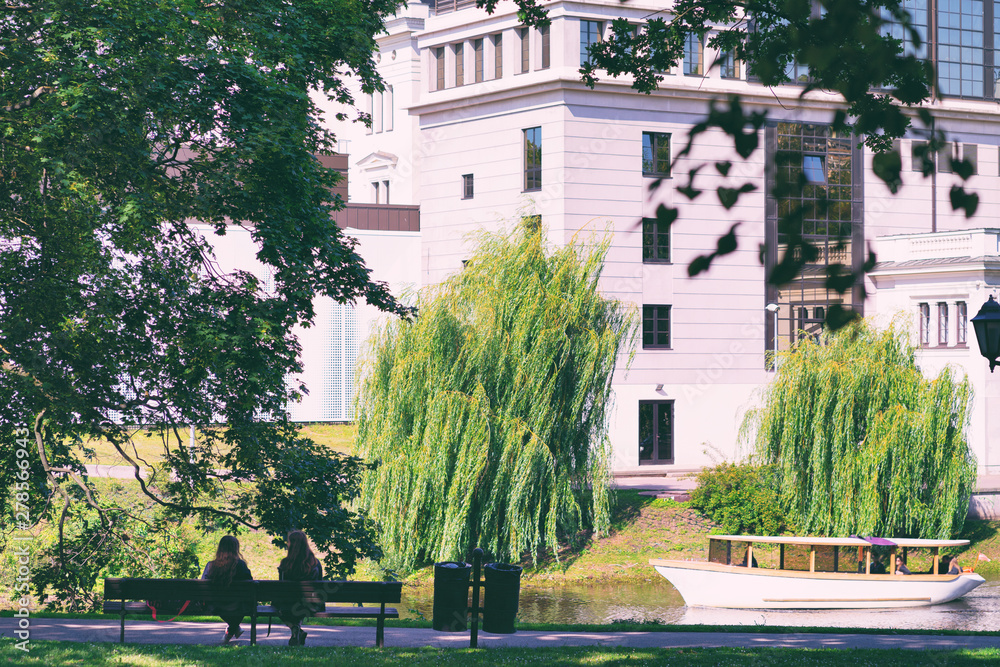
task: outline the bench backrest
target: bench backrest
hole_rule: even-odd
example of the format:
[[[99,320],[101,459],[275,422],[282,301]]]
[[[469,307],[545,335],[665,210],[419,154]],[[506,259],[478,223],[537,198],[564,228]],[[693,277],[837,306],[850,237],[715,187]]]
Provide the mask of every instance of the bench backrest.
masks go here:
[[[203,602],[208,601],[219,604],[230,603],[252,603],[256,602],[254,582],[250,581],[234,582],[228,586],[222,586],[210,580],[186,579],[118,578],[106,578],[104,596],[106,600],[187,600]]]
[[[305,601],[312,603],[340,602],[347,603],[397,603],[401,601],[402,582],[328,581],[295,582],[291,581],[256,581],[234,582],[227,587],[220,586],[208,580],[133,578],[105,578],[105,600],[137,600],[158,599],[208,601],[213,603],[271,601],[276,603]]]
[[[305,582],[283,581],[256,581],[258,600],[268,600],[275,603],[304,601],[311,603],[396,603],[401,601],[402,582],[331,581],[311,581]]]

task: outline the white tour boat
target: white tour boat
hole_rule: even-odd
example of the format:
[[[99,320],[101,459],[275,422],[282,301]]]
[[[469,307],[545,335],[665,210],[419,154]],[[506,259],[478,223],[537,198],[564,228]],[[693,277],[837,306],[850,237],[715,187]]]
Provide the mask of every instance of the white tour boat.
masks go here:
[[[705,562],[651,559],[650,564],[676,587],[688,606],[776,609],[833,609],[906,607],[939,604],[959,598],[984,582],[983,577],[970,571],[959,574],[895,574],[897,548],[905,564],[908,548],[931,549],[933,556],[931,572],[939,572],[939,548],[967,545],[969,540],[941,540],[913,539],[746,536],[710,535],[709,560]],[[756,567],[754,543],[779,545],[777,569]],[[872,546],[891,547],[885,574],[873,574]]]

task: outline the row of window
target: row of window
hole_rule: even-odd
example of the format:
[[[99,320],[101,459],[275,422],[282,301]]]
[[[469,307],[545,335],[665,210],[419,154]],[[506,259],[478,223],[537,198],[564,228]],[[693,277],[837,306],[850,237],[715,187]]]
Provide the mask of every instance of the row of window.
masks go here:
[[[366,129],[366,134],[388,132],[393,130],[394,120],[394,93],[392,85],[386,85],[385,91],[366,95],[366,110],[372,121],[371,126]]]
[[[671,151],[670,146],[671,135],[667,133],[642,132],[642,175],[664,178],[670,176]],[[542,186],[542,139],[541,126],[522,129],[523,153],[523,192],[539,191]],[[472,199],[474,195],[474,174],[463,174],[462,179],[462,199]],[[660,261],[668,260],[658,255]],[[654,250],[654,255],[660,252]]]
[[[453,44],[432,48],[432,53],[434,75],[431,80],[431,90],[433,91],[491,80],[501,79],[504,75],[503,64],[503,33],[496,33],[491,35]],[[536,69],[546,69],[550,67],[551,57],[550,27],[546,26],[534,29],[522,26],[514,31],[518,56],[518,75],[531,70],[531,45],[533,36],[537,36],[537,43],[539,50]],[[472,53],[471,62],[473,69],[471,78],[466,75],[466,44]],[[453,71],[453,79],[449,80],[447,76],[449,61]]]
[[[953,304],[946,302],[940,302],[936,303],[937,323],[937,346],[951,346],[951,309],[954,305],[955,327],[955,334],[954,345],[962,347],[967,346],[968,316],[967,303],[959,301]],[[925,347],[931,346],[932,334],[931,311],[931,304],[927,303],[918,304],[920,332],[920,346]]]

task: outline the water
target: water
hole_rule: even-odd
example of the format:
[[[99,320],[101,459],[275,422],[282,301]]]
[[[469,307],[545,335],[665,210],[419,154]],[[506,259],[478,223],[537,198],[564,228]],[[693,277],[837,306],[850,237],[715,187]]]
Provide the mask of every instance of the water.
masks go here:
[[[950,603],[925,607],[879,610],[741,610],[686,607],[676,589],[660,576],[646,583],[619,585],[596,584],[592,585],[570,584],[556,587],[522,586],[518,616],[520,622],[602,624],[628,620],[639,622],[654,621],[666,624],[692,624],[770,626],[857,627],[892,629],[906,629],[994,631],[1000,628],[1000,579],[991,579],[962,598]],[[429,620],[432,615],[432,589],[427,587],[414,590],[404,588],[401,617],[415,618],[422,615]]]

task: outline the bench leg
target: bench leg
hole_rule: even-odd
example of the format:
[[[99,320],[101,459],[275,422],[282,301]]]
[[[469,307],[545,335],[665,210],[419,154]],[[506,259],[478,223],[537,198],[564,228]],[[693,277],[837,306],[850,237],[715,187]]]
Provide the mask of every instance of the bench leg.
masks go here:
[[[385,618],[384,615],[379,615],[377,622],[376,647],[382,648],[384,644],[384,622]]]
[[[124,635],[125,619],[124,606],[125,602],[123,599],[122,604],[122,611],[120,615],[120,643],[124,644]]]
[[[256,645],[257,623],[257,614],[253,613],[251,616],[251,633],[250,642],[251,646]]]

